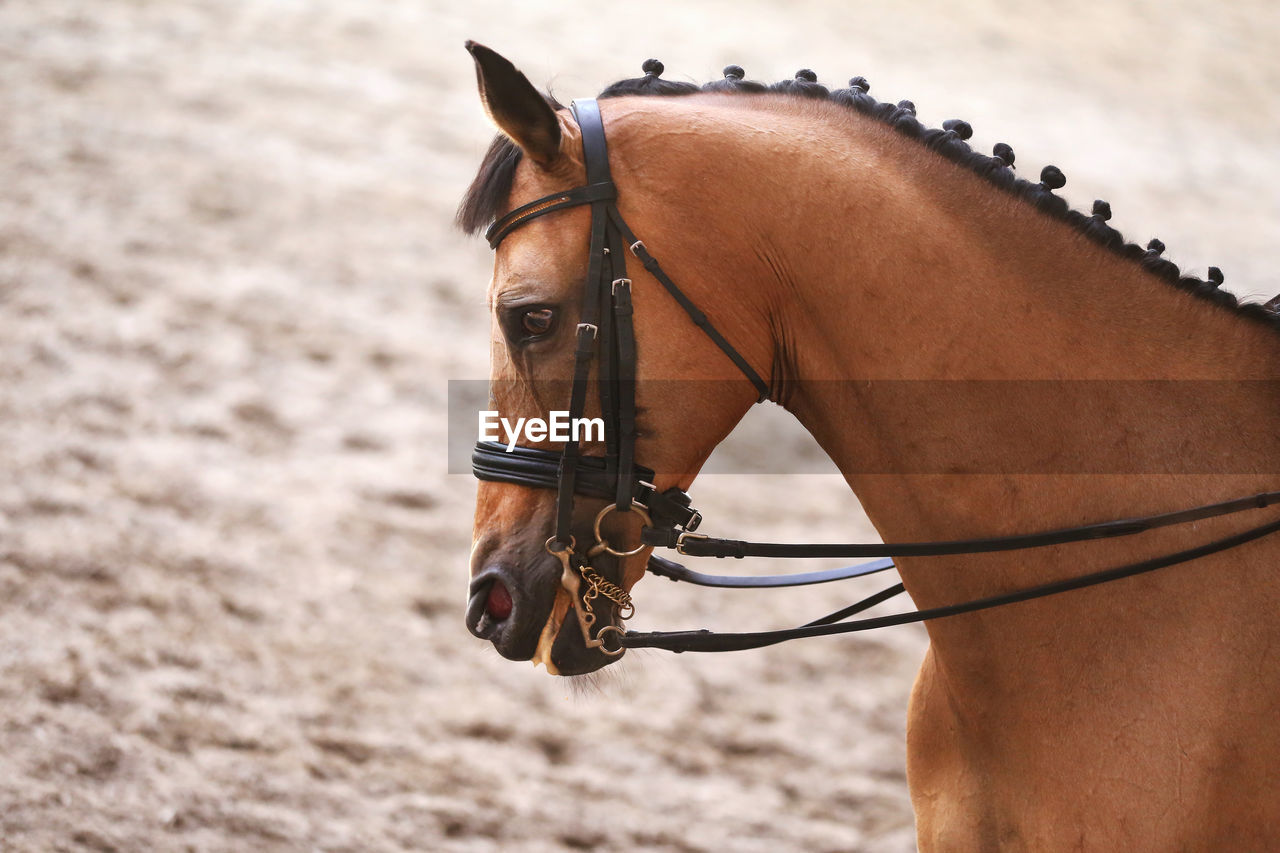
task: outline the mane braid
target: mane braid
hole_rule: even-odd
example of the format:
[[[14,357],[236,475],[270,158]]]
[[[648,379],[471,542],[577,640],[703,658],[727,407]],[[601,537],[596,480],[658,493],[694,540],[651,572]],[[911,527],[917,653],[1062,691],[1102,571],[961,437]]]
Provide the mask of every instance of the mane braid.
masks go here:
[[[985,179],[1002,190],[1026,200],[1040,210],[1064,222],[1103,247],[1133,261],[1166,282],[1218,306],[1267,325],[1280,332],[1280,295],[1266,304],[1239,302],[1234,294],[1219,288],[1223,278],[1217,268],[1210,267],[1210,282],[1181,272],[1177,265],[1161,256],[1165,247],[1159,240],[1152,240],[1146,248],[1125,241],[1121,233],[1106,223],[1112,212],[1105,201],[1095,201],[1092,216],[1071,209],[1065,200],[1052,192],[1066,181],[1056,166],[1046,166],[1036,184],[1013,173],[1014,153],[1005,143],[996,144],[993,157],[976,152],[965,142],[973,132],[967,122],[949,119],[942,128],[929,128],[918,120],[914,103],[905,100],[895,104],[880,102],[868,94],[870,86],[863,77],[853,77],[848,88],[831,90],[818,83],[815,72],[803,68],[794,78],[769,85],[746,79],[742,68],[733,64],[724,68],[724,78],[699,86],[691,83],[661,79],[663,64],[651,58],[644,63],[645,76],[620,80],[606,87],[597,97],[601,99],[626,96],[681,96],[703,91],[827,100],[872,118]],[[493,141],[476,176],[459,205],[456,222],[466,233],[475,234],[508,210],[515,171],[522,157],[519,147],[500,133]],[[551,95],[544,96],[555,110],[564,109]]]

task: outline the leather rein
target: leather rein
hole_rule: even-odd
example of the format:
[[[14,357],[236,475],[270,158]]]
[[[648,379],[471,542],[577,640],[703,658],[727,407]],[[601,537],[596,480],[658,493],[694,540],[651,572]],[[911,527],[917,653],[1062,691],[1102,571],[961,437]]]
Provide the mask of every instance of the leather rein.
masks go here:
[[[730,576],[699,573],[655,554],[648,557],[647,571],[676,581],[721,588],[773,588],[817,584],[874,574],[895,568],[893,558],[992,553],[1139,534],[1146,531],[1280,504],[1280,490],[1179,511],[1016,536],[916,543],[780,544],[713,538],[695,532],[702,519],[687,494],[676,488],[659,492],[653,484],[654,472],[635,463],[635,396],[636,344],[632,319],[631,281],[626,274],[626,254],[633,255],[757,389],[759,403],[769,397],[769,386],[664,271],[624,221],[616,205],[617,190],[611,178],[604,129],[596,100],[574,100],[571,110],[581,129],[587,184],[538,199],[499,217],[484,234],[494,250],[508,234],[535,218],[574,206],[591,206],[590,256],[576,338],[569,418],[583,417],[592,362],[597,362],[597,384],[605,428],[605,456],[583,456],[576,435],[558,452],[479,441],[472,454],[473,472],[478,479],[557,491],[555,529],[544,547],[562,563],[562,585],[569,593],[586,645],[616,657],[627,648],[659,648],[674,651],[728,651],[762,647],[797,638],[848,633],[947,617],[1052,595],[1137,575],[1224,551],[1280,531],[1280,519],[1192,548],[1105,570],[940,607],[850,621],[850,617],[905,591],[900,583],[804,625],[784,630],[722,634],[708,631],[634,632],[612,623],[596,629],[594,603],[601,595],[612,600],[622,620],[635,612],[629,594],[594,570],[590,560],[605,552],[617,557],[635,556],[648,546],[670,548],[686,556],[811,558],[816,557],[877,558],[864,563],[831,570],[767,576]],[[611,513],[637,512],[643,523],[641,544],[632,550],[617,550],[601,533],[601,523]],[[575,496],[610,499],[595,518],[593,545],[580,550],[571,530]]]

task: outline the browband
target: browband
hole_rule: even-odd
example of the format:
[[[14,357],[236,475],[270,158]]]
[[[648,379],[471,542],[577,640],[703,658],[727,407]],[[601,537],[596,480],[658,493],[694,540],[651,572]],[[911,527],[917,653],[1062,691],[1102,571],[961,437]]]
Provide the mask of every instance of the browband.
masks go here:
[[[615,199],[617,194],[614,184],[610,181],[575,188],[552,196],[538,199],[513,210],[496,220],[486,229],[484,237],[492,249],[496,249],[508,234],[535,218],[561,209]]]

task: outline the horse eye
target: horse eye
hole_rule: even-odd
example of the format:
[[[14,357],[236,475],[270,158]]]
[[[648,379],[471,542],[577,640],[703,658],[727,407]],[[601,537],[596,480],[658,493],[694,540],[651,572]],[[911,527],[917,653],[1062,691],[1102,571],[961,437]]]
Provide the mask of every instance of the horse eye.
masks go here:
[[[550,308],[543,307],[526,311],[522,314],[521,323],[523,331],[532,336],[539,336],[547,334],[552,328],[554,320],[554,311]]]

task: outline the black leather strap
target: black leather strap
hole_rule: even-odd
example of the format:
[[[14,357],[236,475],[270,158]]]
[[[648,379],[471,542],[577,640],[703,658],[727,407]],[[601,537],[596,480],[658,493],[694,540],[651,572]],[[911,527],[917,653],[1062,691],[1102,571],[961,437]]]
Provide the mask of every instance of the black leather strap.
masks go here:
[[[580,323],[577,328],[574,374],[569,411],[570,420],[582,417],[585,409],[585,397],[591,362],[599,352],[602,299],[600,283],[604,276],[608,199],[614,197],[603,192],[591,202],[592,209],[587,276],[584,286]],[[603,129],[598,110],[593,102],[586,104],[575,102],[571,108],[583,131],[584,155],[587,161],[588,187],[612,186],[605,147]],[[580,445],[575,436],[564,443],[558,477],[555,523],[555,539],[558,544],[565,547],[572,541],[571,530]]]
[[[658,648],[676,652],[721,652],[765,647],[793,639],[858,632],[884,627],[934,620],[1059,594],[1129,577],[1186,562],[1236,547],[1280,531],[1280,521],[1273,521],[1232,536],[1225,537],[1197,547],[1119,567],[945,606],[848,622],[826,622],[822,620],[792,629],[745,633],[717,633],[704,630],[671,632],[626,632],[619,641],[624,648]]]
[[[632,317],[631,282],[625,277],[626,269],[620,252],[614,247],[613,254],[617,256],[614,268],[614,279],[611,284],[616,352],[615,398],[616,402],[618,446],[618,467],[620,471],[628,471],[634,465],[636,433],[635,372],[637,356]],[[614,505],[620,513],[629,509],[630,488],[619,478]]]
[[[571,527],[572,523],[573,499],[576,492],[576,477],[579,469],[580,455],[580,446],[576,437],[571,437],[561,450],[557,476],[557,494],[555,524],[555,536],[558,543],[565,545],[572,541]],[[571,421],[582,417],[585,406],[585,389],[591,361],[595,348],[597,329],[593,323],[585,320],[577,328],[575,355],[574,380],[571,392],[569,415]],[[583,315],[587,317],[588,303],[584,302]]]
[[[495,482],[506,482],[535,488],[556,489],[562,453],[538,449],[516,446],[510,453],[502,443],[483,441],[476,444],[472,454],[472,470],[477,479]],[[609,498],[614,496],[614,484],[606,475],[604,459],[597,457],[578,456],[575,484],[577,494],[599,498]],[[632,478],[647,486],[636,490],[636,497],[645,497],[653,488],[646,483],[654,478],[654,471],[640,466],[633,466]]]
[[[820,625],[834,624],[905,592],[904,584],[898,583],[848,606],[807,623],[804,627]]]
[[[690,531],[696,530],[702,519],[701,513],[691,507],[691,499],[689,495],[674,486],[660,493],[650,482],[640,482],[636,488],[636,500],[646,507],[654,525],[666,528],[678,527]],[[647,470],[636,466],[632,466],[639,470]]]
[[[721,539],[647,527],[641,535],[646,544],[675,548],[685,556],[797,558],[841,558],[942,556],[1020,550],[1081,541],[1128,536],[1159,528],[1280,504],[1280,490],[1174,512],[1022,535],[947,541],[908,543],[853,543],[831,544],[756,543],[739,540]]]
[[[614,223],[625,239],[632,253],[640,260],[643,267],[654,277],[685,311],[697,327],[721,349],[756,388],[758,395],[757,402],[762,402],[769,398],[769,386],[718,330],[701,310],[680,290],[627,225],[615,207],[610,207],[610,214]]]
[[[571,104],[571,111],[580,128],[587,182],[588,186],[611,181],[607,144],[598,102],[594,99],[574,99]]]
[[[616,187],[609,181],[583,186],[536,200],[513,210],[494,222],[487,228],[484,236],[492,249],[496,249],[506,236],[533,219],[565,208],[579,206],[596,202],[613,200],[616,196]]]

